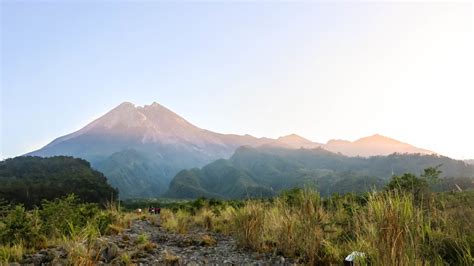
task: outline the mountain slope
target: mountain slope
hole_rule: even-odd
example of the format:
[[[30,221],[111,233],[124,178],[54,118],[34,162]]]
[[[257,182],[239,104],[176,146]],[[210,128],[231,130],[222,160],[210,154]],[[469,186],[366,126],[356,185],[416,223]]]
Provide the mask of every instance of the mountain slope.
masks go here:
[[[294,134],[290,134],[290,135],[280,137],[277,139],[266,144],[264,145],[267,146],[272,147],[276,147],[292,149],[307,148],[309,149],[321,147],[324,145],[320,143],[313,142],[298,135]]]
[[[183,169],[202,166],[217,159],[230,157],[236,148],[243,145],[262,145],[274,140],[263,138],[259,139],[248,135],[242,136],[236,135],[215,133],[195,126],[168,109],[156,103],[137,107],[130,103],[122,103],[103,116],[97,119],[80,130],[71,134],[58,138],[41,149],[27,154],[38,156],[68,155],[82,158],[91,162],[94,167],[101,171],[108,177],[111,184],[119,189],[121,198],[158,196],[166,190],[171,179],[177,172]]]
[[[340,147],[332,145],[334,143],[322,144],[314,142],[294,134],[275,139],[265,138],[257,138],[249,135],[221,134],[197,127],[170,110],[156,102],[150,105],[136,106],[132,103],[124,102],[101,117],[90,123],[80,130],[56,139],[44,147],[26,155],[43,156],[68,155],[85,159],[91,162],[92,166],[105,174],[111,184],[119,189],[121,198],[148,197],[160,196],[167,189],[170,181],[180,170],[203,166],[215,160],[230,157],[238,147],[246,145],[254,147],[274,147],[291,149],[310,148],[322,148],[341,152],[345,154],[374,155],[397,152],[425,152],[407,144],[383,146],[385,142],[375,141],[377,149],[367,149],[371,144],[369,140],[353,142]]]
[[[465,177],[474,178],[474,166],[468,166],[464,162],[437,155],[403,154],[394,154],[387,156],[376,156],[368,158],[358,157],[350,157],[330,152],[320,148],[314,149],[286,149],[262,147],[258,148],[240,147],[230,159],[216,161],[202,168],[182,171],[172,179],[166,196],[178,198],[195,198],[201,196],[223,198],[267,197],[286,189],[308,185],[317,187],[324,196],[335,192],[340,193],[367,191],[374,187],[380,187],[393,175],[400,175],[406,172],[421,174],[425,168],[441,165],[444,177]]]
[[[391,154],[395,152],[400,153],[407,153],[434,154],[434,152],[427,150],[418,148],[409,144],[398,141],[378,134],[367,137],[361,138],[353,142],[348,141],[344,140],[332,140],[328,141],[328,143],[324,145],[324,148],[330,151],[337,152],[350,156],[362,156],[387,155]]]
[[[468,164],[474,165],[474,159],[470,159],[472,160],[463,160]]]

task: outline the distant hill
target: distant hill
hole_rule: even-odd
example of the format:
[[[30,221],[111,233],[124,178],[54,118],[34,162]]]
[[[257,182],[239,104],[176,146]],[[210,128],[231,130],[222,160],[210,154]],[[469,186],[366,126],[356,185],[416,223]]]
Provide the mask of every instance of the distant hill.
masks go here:
[[[81,159],[63,156],[58,156],[49,158],[31,157],[18,157],[0,162],[0,199],[23,204],[29,207],[40,204],[43,199],[52,200],[56,198],[65,196],[71,193],[76,194],[81,201],[103,203],[117,198],[117,191],[108,184],[105,176],[101,173],[91,168],[89,163]]]
[[[428,153],[430,152],[393,140],[387,141],[380,136],[343,144],[334,141],[324,144],[314,142],[294,134],[275,139],[267,138],[258,138],[248,135],[222,134],[199,128],[165,107],[157,103],[143,106],[136,106],[126,101],[78,131],[58,138],[39,150],[26,154],[33,156],[51,156],[62,155],[78,157],[91,162],[92,166],[105,174],[108,178],[111,185],[119,189],[121,198],[142,198],[159,196],[167,190],[170,181],[180,170],[196,167],[201,167],[218,159],[228,159],[239,146],[288,148],[292,149],[321,147],[332,151],[350,155],[383,155],[394,152],[409,153]]]
[[[464,160],[467,164],[474,165],[474,159],[469,159],[471,160]]]
[[[413,154],[417,153],[422,154],[434,154],[434,152],[427,150],[418,148],[409,144],[398,141],[378,134],[371,136],[362,138],[352,142],[344,140],[331,140],[323,147],[328,150],[335,152],[339,152],[345,155],[352,156],[362,156],[387,155],[391,154],[395,152],[400,153],[406,153]]]
[[[66,155],[83,158],[91,162],[94,167],[101,171],[108,177],[111,184],[119,189],[121,198],[146,197],[155,197],[165,192],[171,179],[179,170],[204,165],[216,159],[230,157],[236,148],[242,145],[260,145],[266,143],[270,140],[264,138],[260,139],[247,135],[243,136],[227,134],[220,134],[196,127],[166,108],[156,103],[142,107],[137,107],[130,103],[123,103],[77,132],[58,138],[43,148],[27,155],[43,156]]]
[[[368,158],[358,157],[350,157],[330,152],[320,148],[314,149],[299,149],[261,148],[241,147],[229,160],[218,160],[199,169],[184,170],[175,175],[165,196],[179,198],[214,197],[223,198],[269,197],[284,189],[308,185],[317,187],[321,194],[326,195],[334,193],[360,192],[368,190],[373,187],[381,187],[393,175],[398,175],[408,172],[419,174],[426,168],[440,165],[444,177],[474,177],[474,166],[468,166],[462,162],[438,155],[402,154],[394,154],[387,156],[376,156]]]
[[[266,144],[264,144],[264,146],[273,147],[286,148],[291,149],[308,148],[310,149],[315,148],[322,147],[325,145],[324,144],[313,142],[298,135],[294,134],[290,134],[290,135],[280,137],[277,139],[273,141],[271,141]]]

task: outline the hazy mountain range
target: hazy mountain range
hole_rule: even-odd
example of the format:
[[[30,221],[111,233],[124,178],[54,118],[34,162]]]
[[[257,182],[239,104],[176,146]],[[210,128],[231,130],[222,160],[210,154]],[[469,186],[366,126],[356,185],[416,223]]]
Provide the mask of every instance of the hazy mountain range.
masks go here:
[[[197,127],[170,110],[157,103],[143,106],[136,106],[132,103],[124,102],[104,115],[77,131],[56,139],[44,147],[27,155],[45,156],[62,155],[68,155],[85,159],[91,162],[92,166],[103,172],[108,178],[110,183],[119,189],[121,198],[140,197],[148,197],[160,195],[166,191],[171,180],[180,170],[203,166],[218,159],[228,159],[239,146],[263,147],[275,147],[289,149],[295,149],[304,148],[308,149],[321,148],[334,152],[352,156],[358,155],[362,156],[385,155],[395,153],[409,153],[432,154],[433,152],[378,135],[362,138],[353,142],[342,140],[332,140],[325,144],[314,142],[294,134],[275,139],[267,138],[258,138],[248,135],[222,134]]]
[[[474,188],[471,177],[474,177],[474,165],[469,165],[461,161],[438,155],[406,154],[394,154],[386,156],[358,157],[350,157],[330,152],[321,148],[311,149],[286,149],[271,147],[239,147],[230,159],[226,160],[222,159],[214,161],[200,169],[181,170],[173,179],[165,196],[179,198],[194,198],[203,197],[224,198],[271,197],[283,190],[295,187],[312,186],[316,187],[324,197],[335,193],[362,192],[381,187],[388,182],[391,176],[406,173],[422,174],[425,168],[440,166],[442,180],[438,184],[446,190],[455,188],[454,183],[463,189]],[[453,180],[447,177],[458,177]]]
[[[474,159],[471,159],[467,160],[463,160],[468,164],[474,165]]]

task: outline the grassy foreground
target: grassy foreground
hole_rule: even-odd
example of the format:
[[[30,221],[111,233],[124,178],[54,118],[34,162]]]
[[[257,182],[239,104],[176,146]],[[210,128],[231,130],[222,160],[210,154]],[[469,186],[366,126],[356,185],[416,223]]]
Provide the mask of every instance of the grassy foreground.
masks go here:
[[[340,265],[345,256],[354,251],[364,252],[365,256],[358,259],[360,264],[383,265],[473,265],[474,233],[474,192],[427,194],[421,199],[417,199],[410,193],[395,190],[371,193],[364,197],[348,195],[322,199],[317,192],[307,189],[300,190],[296,189],[269,201],[253,200],[246,201],[241,207],[224,204],[205,205],[198,209],[186,206],[176,211],[162,210],[162,225],[169,230],[184,233],[196,226],[234,236],[241,246],[263,252],[273,252],[298,259],[301,263],[315,265]]]
[[[316,191],[308,189],[295,189],[270,200],[223,201],[201,199],[191,202],[184,202],[162,210],[161,221],[163,228],[178,233],[188,233],[196,227],[233,236],[242,247],[263,252],[272,252],[295,258],[303,264],[330,265],[340,265],[345,256],[354,251],[364,252],[365,256],[358,259],[360,264],[383,265],[473,265],[474,239],[474,191],[438,193],[426,193],[421,195],[395,190],[372,192],[362,197],[350,194],[322,199]],[[52,201],[46,201],[38,208],[26,211],[24,207],[0,204],[0,264],[21,261],[24,255],[48,247],[61,247],[67,251],[69,265],[95,265],[98,261],[98,257],[106,243],[100,243],[100,237],[109,234],[117,234],[128,228],[134,219],[157,219],[155,217],[120,211],[118,204],[110,204],[105,209],[93,204],[79,203],[74,196]],[[131,263],[130,254],[121,254],[116,262],[126,265]],[[144,248],[152,248],[153,243],[145,239],[134,244]]]
[[[52,201],[43,201],[40,207],[28,211],[21,205],[14,206],[4,203],[0,205],[0,265],[7,264],[11,262],[21,262],[25,254],[32,253],[42,249],[58,247],[65,250],[68,254],[67,263],[73,265],[95,265],[98,261],[101,253],[106,245],[100,242],[100,236],[111,234],[117,234],[130,227],[131,221],[142,217],[132,212],[121,212],[117,204],[109,204],[104,208],[99,208],[98,204],[88,203],[79,203],[78,198],[72,195]],[[125,265],[129,259],[125,253],[122,259]]]

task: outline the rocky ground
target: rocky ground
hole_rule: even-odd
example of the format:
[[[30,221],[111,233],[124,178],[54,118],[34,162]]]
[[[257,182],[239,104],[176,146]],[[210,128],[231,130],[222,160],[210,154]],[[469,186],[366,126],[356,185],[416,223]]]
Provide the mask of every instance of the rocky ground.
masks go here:
[[[147,220],[135,220],[130,228],[117,235],[101,237],[97,242],[100,247],[100,254],[96,255],[101,264],[125,264],[130,263],[146,265],[155,264],[181,265],[222,264],[285,265],[293,264],[293,261],[278,255],[257,253],[252,251],[242,249],[237,246],[235,240],[228,236],[196,229],[187,234],[179,234],[166,231],[160,226],[159,221],[153,223]],[[59,264],[68,257],[67,251],[60,248],[50,248],[25,257],[24,264]]]

